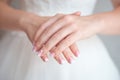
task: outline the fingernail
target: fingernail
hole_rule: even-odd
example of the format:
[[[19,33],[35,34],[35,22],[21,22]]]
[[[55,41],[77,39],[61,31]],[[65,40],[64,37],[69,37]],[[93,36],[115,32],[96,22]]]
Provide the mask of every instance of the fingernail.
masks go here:
[[[63,58],[62,58],[60,58],[59,63],[60,64],[66,63],[65,62]]]
[[[35,52],[37,52],[37,49],[34,45],[32,51]]]
[[[68,60],[69,63],[71,64],[73,61],[74,60],[70,57]]]
[[[32,51],[35,52],[37,51],[37,49],[35,45],[35,42],[33,42],[33,47]]]
[[[80,53],[78,50],[76,53],[76,57],[79,57]]]
[[[61,59],[61,64],[64,64],[65,63],[64,59]]]
[[[43,51],[44,50],[40,50],[37,55],[40,57],[42,55]]]
[[[48,62],[48,58],[46,56],[44,59],[45,62]]]
[[[50,56],[54,57],[55,55],[55,53],[50,53]]]

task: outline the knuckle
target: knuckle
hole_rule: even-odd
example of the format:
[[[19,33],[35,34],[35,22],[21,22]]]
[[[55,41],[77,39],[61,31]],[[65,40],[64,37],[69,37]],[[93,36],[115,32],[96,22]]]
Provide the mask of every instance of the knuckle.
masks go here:
[[[55,48],[54,46],[50,51],[50,52],[54,52]]]
[[[61,45],[57,47],[60,48],[62,50],[66,49],[66,48],[70,41],[66,41],[66,40],[62,42],[61,41]]]
[[[55,50],[54,48],[54,53],[60,53],[61,51],[61,49],[60,48],[56,48]]]
[[[70,26],[72,29],[72,30],[76,30],[77,29],[77,25],[73,22],[72,23],[71,21]]]
[[[66,47],[65,43],[63,44],[62,42],[59,46],[58,44],[56,51],[57,50],[61,52],[64,50],[65,50],[65,45]]]
[[[45,44],[44,47],[48,52],[51,46],[49,44]]]
[[[36,44],[37,47],[42,46],[40,45],[41,43],[39,40]]]
[[[73,21],[72,23],[70,23],[71,28],[72,27],[76,27],[76,25]]]
[[[43,40],[44,39],[39,39],[36,44],[37,46],[41,46],[43,43],[42,44]]]
[[[42,50],[47,51],[47,47],[44,45],[42,45]]]
[[[72,21],[72,17],[69,15],[67,15],[62,18],[67,22],[71,22]]]

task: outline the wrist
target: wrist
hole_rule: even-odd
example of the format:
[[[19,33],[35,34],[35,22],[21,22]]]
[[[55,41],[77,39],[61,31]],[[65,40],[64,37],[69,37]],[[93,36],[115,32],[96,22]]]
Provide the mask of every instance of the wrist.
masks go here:
[[[30,14],[26,12],[22,14],[21,14],[18,21],[19,26],[20,30],[26,32],[31,26],[32,28],[32,20],[33,20],[31,16],[33,15],[31,14]]]
[[[98,19],[96,21],[99,23],[96,26],[99,27],[98,34],[101,34],[102,35],[104,34],[104,35],[113,34],[116,33],[117,30],[119,30],[115,27],[118,26],[118,23],[116,23],[118,21],[117,19],[118,19],[117,17],[118,15],[116,14],[116,11],[111,11],[111,12],[104,12],[104,13],[96,14],[96,15],[94,15],[94,18]],[[115,24],[116,23],[116,24]]]
[[[89,16],[90,24],[92,23],[92,26],[95,34],[102,34],[100,33],[104,30],[105,22],[105,21],[102,15],[100,14],[97,14]]]
[[[35,35],[41,24],[47,20],[49,18],[47,17],[43,17],[35,15],[36,14],[28,13],[27,12],[21,16],[19,20],[19,23],[21,30],[27,34],[31,42],[33,42],[34,35]]]
[[[25,32],[26,31],[27,31],[32,28],[38,28],[42,23],[48,19],[47,17],[43,17],[30,13],[25,12],[24,15],[23,13],[19,19],[19,21],[20,29]]]

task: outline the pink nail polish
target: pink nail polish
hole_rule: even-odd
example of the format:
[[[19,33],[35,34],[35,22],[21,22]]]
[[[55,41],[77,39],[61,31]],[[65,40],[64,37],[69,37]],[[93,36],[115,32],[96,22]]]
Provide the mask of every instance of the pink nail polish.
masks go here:
[[[80,53],[78,50],[75,55],[77,56],[75,57],[79,57]]]
[[[55,55],[55,53],[50,53],[50,56],[54,57]]]
[[[59,64],[61,64],[65,63],[64,59],[62,58],[59,59]]]
[[[64,59],[61,59],[61,64],[64,64],[65,63]]]
[[[73,61],[74,60],[70,57],[68,60],[69,63],[71,64]]]
[[[44,50],[40,50],[37,55],[40,57],[42,55],[43,51]]]
[[[46,62],[48,62],[48,58],[46,56],[44,60]]]
[[[32,51],[35,52],[37,51],[37,49],[35,45],[35,42],[33,42],[33,47]]]
[[[34,45],[32,51],[35,52],[37,52],[37,49]]]

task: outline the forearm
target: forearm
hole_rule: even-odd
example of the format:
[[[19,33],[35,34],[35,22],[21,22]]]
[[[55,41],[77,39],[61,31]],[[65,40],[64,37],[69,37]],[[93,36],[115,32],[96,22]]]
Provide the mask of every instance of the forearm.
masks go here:
[[[96,20],[96,27],[98,27],[99,31],[98,29],[98,34],[112,35],[119,35],[120,33],[120,7],[119,7],[114,10],[110,12],[101,13],[90,16],[92,18],[95,20]]]
[[[25,12],[21,10],[17,10],[13,8],[8,6],[6,3],[2,2],[0,2],[0,29],[11,30],[25,30],[29,25],[29,27],[35,24],[35,25],[37,24],[33,21],[37,21],[35,20],[39,19],[39,23],[43,23],[41,22],[45,19],[42,17],[38,16],[31,13]]]
[[[21,30],[22,28],[19,24],[20,17],[21,18],[24,14],[24,12],[17,10],[14,9],[8,6],[6,3],[0,2],[0,29],[6,29],[17,30]]]

